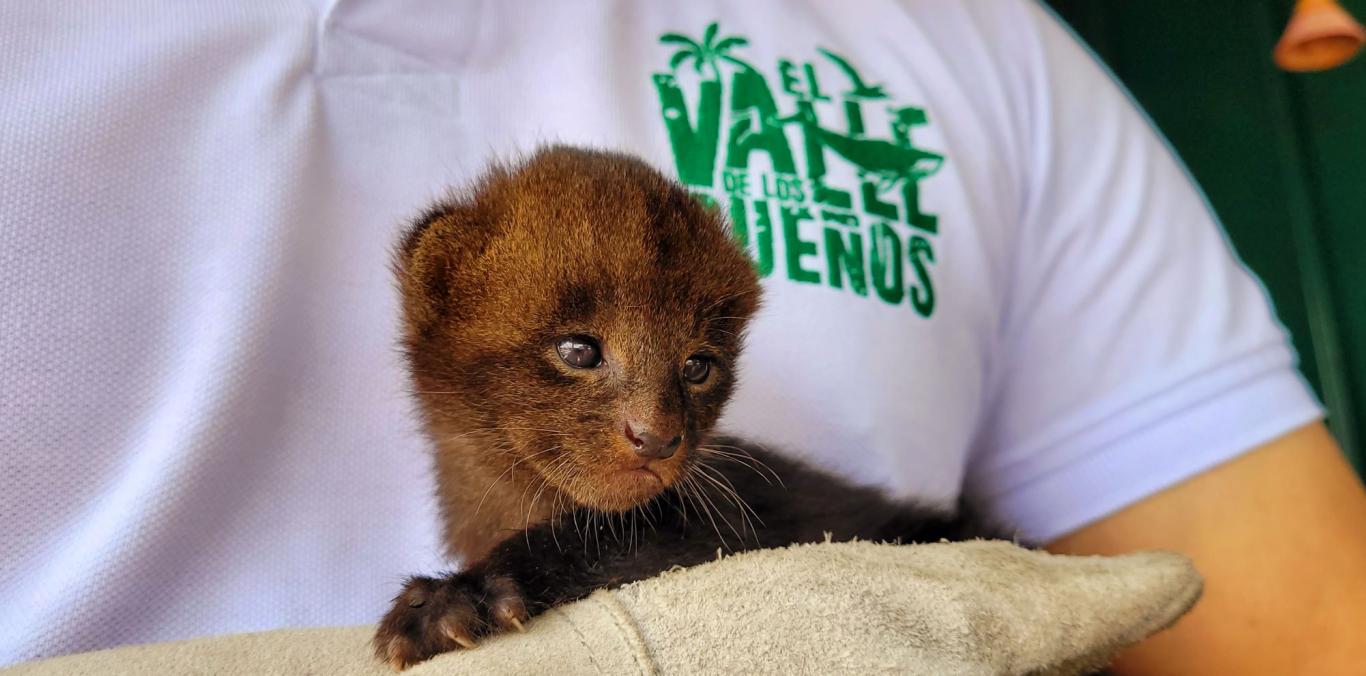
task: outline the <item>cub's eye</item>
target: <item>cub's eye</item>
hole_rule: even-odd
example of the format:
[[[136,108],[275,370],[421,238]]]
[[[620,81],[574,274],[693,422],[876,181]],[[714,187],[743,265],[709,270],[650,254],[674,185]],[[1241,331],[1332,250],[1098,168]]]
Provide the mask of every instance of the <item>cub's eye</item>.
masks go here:
[[[598,344],[592,337],[577,335],[561,339],[556,346],[556,350],[563,361],[568,365],[575,368],[584,369],[594,368],[602,364],[601,351]]]
[[[682,375],[684,379],[693,384],[699,384],[706,381],[709,375],[711,360],[705,356],[699,355],[694,355],[686,360],[682,369]]]

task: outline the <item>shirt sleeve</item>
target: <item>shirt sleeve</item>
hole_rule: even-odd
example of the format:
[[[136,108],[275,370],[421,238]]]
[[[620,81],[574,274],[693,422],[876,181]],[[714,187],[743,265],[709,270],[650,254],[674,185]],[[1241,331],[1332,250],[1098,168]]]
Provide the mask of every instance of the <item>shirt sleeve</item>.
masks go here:
[[[968,470],[967,491],[1026,537],[1038,541],[1052,540],[1321,417],[1321,408],[1297,370],[1297,359],[1260,283],[1236,256],[1210,206],[1162,136],[1096,58],[1040,3],[1024,2],[1025,27],[1034,38],[1022,41],[1026,99],[1013,114],[1030,135],[1019,231],[990,390],[989,412]]]

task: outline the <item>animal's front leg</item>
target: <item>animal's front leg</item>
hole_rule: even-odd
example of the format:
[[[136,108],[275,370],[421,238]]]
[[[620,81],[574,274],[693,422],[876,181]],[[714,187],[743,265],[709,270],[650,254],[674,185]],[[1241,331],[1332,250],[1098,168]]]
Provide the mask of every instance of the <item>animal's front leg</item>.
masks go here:
[[[399,670],[441,653],[463,648],[474,648],[480,637],[494,632],[512,629],[521,630],[530,616],[526,602],[515,580],[476,567],[467,571],[436,577],[411,577],[394,601],[391,609],[380,622],[373,641],[377,657]]]
[[[716,556],[709,535],[666,522],[647,527],[642,524],[630,534],[583,533],[564,526],[541,525],[512,537],[495,548],[487,559],[462,572],[436,577],[414,577],[408,581],[381,622],[373,642],[378,657],[399,670],[444,652],[475,647],[482,637],[510,630],[520,630],[529,618],[550,608],[584,598],[597,589],[648,578],[676,565],[691,566]]]

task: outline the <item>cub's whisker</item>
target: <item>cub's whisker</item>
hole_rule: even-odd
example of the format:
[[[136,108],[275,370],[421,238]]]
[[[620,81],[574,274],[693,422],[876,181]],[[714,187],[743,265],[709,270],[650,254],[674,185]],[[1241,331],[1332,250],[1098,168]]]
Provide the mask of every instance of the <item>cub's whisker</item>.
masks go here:
[[[474,513],[475,517],[478,515],[486,499],[496,484],[503,479],[506,475],[514,470],[516,466],[523,462],[560,448],[560,446],[553,446],[542,451],[519,459],[514,462],[497,477],[490,484],[481,497]]]

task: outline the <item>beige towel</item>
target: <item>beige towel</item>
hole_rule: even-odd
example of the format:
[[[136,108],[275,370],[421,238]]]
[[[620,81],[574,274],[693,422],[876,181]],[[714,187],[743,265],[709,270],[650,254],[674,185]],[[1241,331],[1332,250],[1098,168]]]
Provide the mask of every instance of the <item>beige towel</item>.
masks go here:
[[[1186,558],[1171,553],[1149,552],[1111,558],[1054,556],[995,541],[902,546],[856,542],[812,545],[745,553],[594,595],[534,619],[526,633],[496,637],[472,651],[444,655],[410,669],[411,676],[469,674],[928,674],[1074,674],[1102,664],[1118,649],[1170,625],[1193,605],[1201,592],[1201,579]],[[373,658],[369,644],[371,626],[326,629],[288,630],[122,648],[47,660],[2,671],[7,676],[106,674],[392,674]]]

